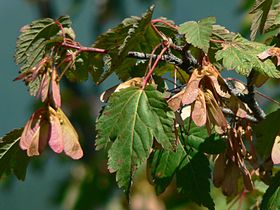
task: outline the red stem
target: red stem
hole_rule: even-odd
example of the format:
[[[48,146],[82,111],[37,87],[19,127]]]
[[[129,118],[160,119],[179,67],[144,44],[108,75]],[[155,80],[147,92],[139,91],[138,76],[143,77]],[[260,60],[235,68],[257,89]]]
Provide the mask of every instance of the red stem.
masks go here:
[[[166,51],[168,48],[169,47],[164,47],[161,52],[157,57],[157,58],[154,63],[152,67],[145,78],[143,82],[143,89],[144,89],[148,82],[154,70],[162,56]]]
[[[104,49],[97,48],[87,47],[76,45],[71,44],[63,42],[62,44],[61,42],[61,46],[65,47],[79,50],[81,52],[93,52],[105,54],[109,52],[108,51]]]
[[[210,39],[211,42],[216,43],[221,43],[221,44],[226,42],[223,40],[218,40]]]
[[[280,106],[280,102],[277,101],[263,94],[258,91],[255,91],[255,93],[256,93],[269,101],[274,103],[278,105],[279,106]]]
[[[164,24],[176,30],[178,30],[178,27],[171,24],[161,19],[154,19],[150,21],[152,22],[150,23],[158,23],[159,22]]]
[[[79,43],[75,42],[72,41],[74,40],[70,40],[74,43],[78,43],[77,44],[71,44],[66,42],[67,40],[66,36],[65,35],[64,29],[61,23],[57,20],[55,22],[61,31],[62,33],[63,38],[63,42],[60,45],[64,47],[80,50],[78,51],[83,52],[93,52],[105,54],[109,51],[106,50],[97,48],[85,47],[80,45]]]

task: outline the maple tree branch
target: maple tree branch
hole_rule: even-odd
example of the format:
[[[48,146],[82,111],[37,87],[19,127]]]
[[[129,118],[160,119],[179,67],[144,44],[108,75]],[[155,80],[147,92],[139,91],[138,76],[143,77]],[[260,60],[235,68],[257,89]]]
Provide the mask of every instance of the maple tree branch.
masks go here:
[[[104,49],[90,47],[86,47],[79,44],[78,45],[66,43],[67,42],[62,42],[60,45],[64,47],[71,48],[71,49],[75,49],[81,52],[94,52],[104,54],[108,53],[108,51]]]
[[[227,108],[221,107],[221,109],[224,114],[234,116],[239,118],[241,117],[236,116],[236,115],[231,109]],[[257,123],[258,121],[255,117],[247,114],[246,117],[240,119],[245,119],[252,122]]]
[[[156,59],[160,56],[155,54],[142,53],[142,52],[131,51],[129,52],[128,53],[128,57],[131,57],[145,60],[152,59]],[[179,66],[183,64],[183,60],[170,53],[169,55],[162,55],[160,58],[161,61],[165,61],[171,64],[177,65]]]
[[[247,85],[248,90],[248,94],[244,94],[237,89],[225,79],[223,79],[225,84],[227,87],[230,93],[238,98],[244,103],[246,103],[253,113],[255,118],[258,120],[256,121],[260,121],[264,119],[265,119],[266,115],[255,99],[255,95],[254,88],[253,86],[249,85]],[[248,83],[249,84],[249,80]]]

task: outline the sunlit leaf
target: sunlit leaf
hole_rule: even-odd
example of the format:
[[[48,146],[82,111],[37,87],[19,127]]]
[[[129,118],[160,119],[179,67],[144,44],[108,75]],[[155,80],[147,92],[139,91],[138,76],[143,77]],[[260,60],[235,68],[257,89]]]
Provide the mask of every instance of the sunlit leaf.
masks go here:
[[[22,131],[23,133],[23,128],[19,129],[16,129],[10,132],[1,138],[0,139],[0,178],[4,175],[13,172],[16,176],[18,179],[23,180],[25,179],[27,164],[28,166],[29,159],[26,154],[26,153],[22,151],[19,147],[19,142]]]
[[[197,47],[201,49],[206,53],[208,52],[209,44],[210,37],[212,33],[212,27],[216,20],[214,17],[208,17],[197,22],[193,21],[186,22],[180,25],[179,29],[179,33],[185,35],[186,41],[196,47]]]
[[[45,53],[47,48],[50,44],[54,44],[62,41],[62,36],[59,36],[59,32],[60,30],[58,26],[55,22],[55,20],[48,18],[44,18],[46,19],[42,19],[34,21],[29,25],[25,26],[21,31],[21,33],[17,41],[16,47],[15,60],[17,64],[21,66],[21,73],[25,72],[36,65],[43,57]],[[39,77],[37,79],[29,83],[29,90],[31,95],[35,95],[39,87]],[[62,16],[57,20],[66,28],[70,28],[71,22],[68,16]]]
[[[231,42],[227,42],[223,44],[223,49],[218,51],[217,52],[215,57],[218,61],[221,60],[224,67],[229,70],[234,70],[241,75],[248,76],[253,69],[263,74],[273,78],[280,78],[280,72],[276,68],[272,61],[268,59],[262,62],[258,57],[259,54],[269,48],[265,45],[256,42],[252,42],[247,40],[238,35]]]
[[[172,130],[173,124],[174,114],[168,106],[161,93],[157,91],[152,87],[148,85],[144,90],[136,87],[131,87],[123,89],[119,92],[114,93],[109,99],[109,103],[105,108],[97,122],[97,138],[96,143],[97,149],[106,148],[110,142],[113,142],[109,152],[109,161],[108,163],[110,172],[117,172],[116,177],[119,186],[128,192],[130,187],[133,175],[139,166],[147,159],[150,154],[154,138],[164,149],[172,149],[172,142],[176,139]]]

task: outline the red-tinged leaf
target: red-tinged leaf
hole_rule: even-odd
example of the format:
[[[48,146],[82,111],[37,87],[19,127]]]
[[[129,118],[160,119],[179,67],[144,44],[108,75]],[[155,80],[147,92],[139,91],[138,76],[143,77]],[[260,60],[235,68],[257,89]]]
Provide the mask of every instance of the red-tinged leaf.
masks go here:
[[[185,90],[184,88],[183,90],[182,90],[178,93],[173,96],[167,101],[169,106],[173,111],[177,111],[182,105],[182,100]]]
[[[280,136],[278,136],[280,135],[276,136],[274,144],[272,149],[271,156],[272,160],[274,164],[280,164]]]
[[[207,115],[206,112],[206,107],[204,95],[202,91],[200,89],[198,95],[198,96],[195,102],[194,101],[191,117],[192,115],[192,119],[197,126],[200,127],[206,124]]]
[[[50,126],[50,134],[49,145],[53,151],[57,153],[61,153],[64,149],[63,137],[62,133],[62,129],[60,124],[60,120],[56,112],[53,108],[49,107],[50,117],[49,116]]]
[[[182,102],[183,105],[187,105],[195,101],[197,97],[199,90],[199,84],[202,78],[198,70],[194,70],[188,83],[185,91],[183,95]]]
[[[38,90],[37,96],[38,98],[41,94],[41,99],[43,103],[46,99],[48,95],[49,90],[50,78],[48,74],[49,73],[47,73],[43,75],[42,80],[40,86]]]
[[[59,115],[59,117],[61,122],[62,134],[63,134],[64,150],[65,154],[69,156],[73,159],[80,159],[83,155],[83,151],[81,147],[78,139],[78,135],[76,131],[67,117],[59,107],[57,111],[57,112]]]
[[[57,107],[61,107],[61,100],[60,91],[59,82],[57,80],[57,75],[58,77],[56,69],[54,69],[53,68],[51,81],[52,85],[52,94],[53,100],[55,104]]]

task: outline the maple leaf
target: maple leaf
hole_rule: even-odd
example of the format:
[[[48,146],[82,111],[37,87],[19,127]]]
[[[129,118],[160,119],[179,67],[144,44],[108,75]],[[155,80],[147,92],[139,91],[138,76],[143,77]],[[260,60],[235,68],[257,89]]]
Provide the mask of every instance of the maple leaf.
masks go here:
[[[177,186],[179,191],[180,192],[188,196],[192,200],[196,202],[197,204],[205,206],[210,209],[215,209],[214,207],[215,205],[210,195],[210,183],[211,171],[209,165],[209,161],[207,157],[203,153],[197,152],[193,157],[187,156],[181,164],[176,175]]]
[[[120,79],[124,81],[124,80],[128,79],[130,75],[129,72],[136,63],[136,59],[127,57],[128,52],[132,50],[136,50],[135,51],[144,49],[148,51],[148,52],[152,51],[153,47],[160,43],[160,40],[157,35],[152,28],[150,23],[154,8],[152,5],[140,18],[135,16],[128,18],[124,19],[121,24],[120,24],[114,28],[110,29],[105,33],[96,38],[96,42],[92,45],[95,47],[102,48],[108,50],[111,57],[111,63],[110,68],[106,69],[101,75],[98,81],[98,84],[104,80],[114,72],[115,72]]]
[[[43,58],[48,47],[62,41],[62,36],[60,33],[59,35],[60,29],[54,20],[50,18],[47,18],[34,21],[29,25],[25,26],[21,29],[21,33],[17,40],[16,47],[15,58],[16,64],[20,65],[21,69],[21,73],[27,72],[38,64]],[[37,79],[31,81],[28,85],[29,91],[31,95],[36,95],[40,82],[40,78],[35,78]],[[71,27],[71,22],[68,16],[61,16],[58,20],[65,29]]]
[[[180,25],[179,29],[178,30],[180,34],[184,34],[187,42],[198,48],[202,49],[205,53],[207,53],[209,48],[209,43],[210,37],[212,33],[212,27],[216,20],[214,17],[209,17],[207,18],[201,19],[201,20],[197,22],[193,21],[186,22]]]
[[[155,187],[156,193],[159,194],[165,191],[166,187],[169,185],[172,180],[174,175],[175,175],[177,170],[181,163],[186,157],[186,153],[183,148],[180,144],[177,146],[176,151],[158,150],[157,150],[152,154],[150,159],[149,160],[149,164],[151,169],[151,173]]]
[[[97,122],[97,133],[96,148],[99,149],[105,148],[112,142],[113,142],[108,154],[109,157],[108,166],[110,172],[116,172],[116,178],[119,186],[128,192],[130,187],[133,176],[140,165],[147,159],[150,154],[154,138],[164,148],[170,150],[175,139],[175,136],[172,129],[173,125],[174,114],[168,106],[161,93],[156,90],[151,86],[147,86],[144,90],[137,87],[129,87],[121,90],[113,94],[109,99],[108,103]]]
[[[223,49],[217,51],[215,57],[217,61],[221,60],[224,67],[229,70],[234,70],[238,73],[245,76],[249,76],[252,70],[253,69],[269,77],[276,78],[280,78],[280,72],[276,68],[272,61],[268,59],[269,60],[261,61],[257,56],[262,52],[268,49],[269,47],[263,44],[249,41],[237,34],[231,42],[227,42],[223,44]]]

